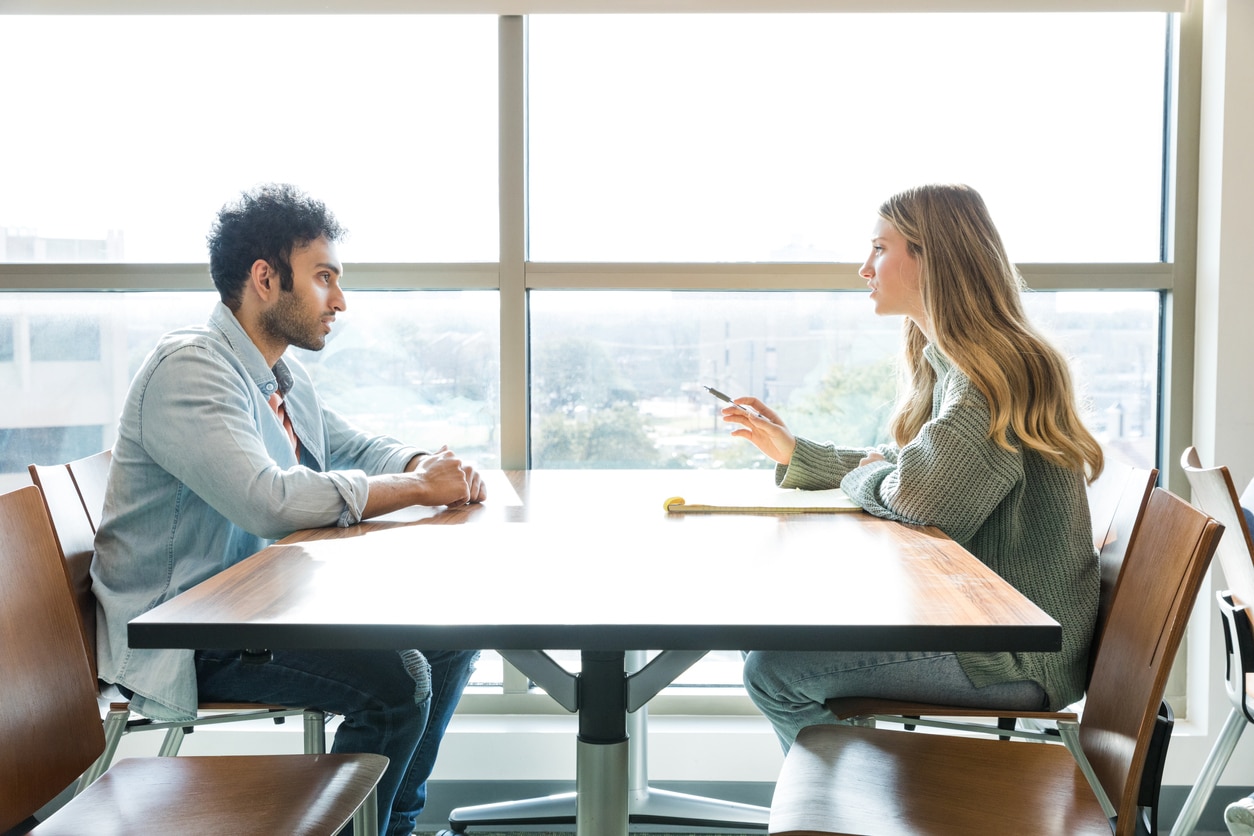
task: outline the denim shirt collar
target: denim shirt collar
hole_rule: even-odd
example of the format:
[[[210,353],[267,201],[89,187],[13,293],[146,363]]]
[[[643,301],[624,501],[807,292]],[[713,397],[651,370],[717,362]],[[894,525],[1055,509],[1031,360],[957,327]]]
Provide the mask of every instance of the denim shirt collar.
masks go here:
[[[231,310],[220,300],[215,306],[208,325],[218,331],[266,399],[277,391],[284,397],[291,390],[294,379],[284,360],[280,358],[273,368],[268,367],[264,357],[240,324]]]

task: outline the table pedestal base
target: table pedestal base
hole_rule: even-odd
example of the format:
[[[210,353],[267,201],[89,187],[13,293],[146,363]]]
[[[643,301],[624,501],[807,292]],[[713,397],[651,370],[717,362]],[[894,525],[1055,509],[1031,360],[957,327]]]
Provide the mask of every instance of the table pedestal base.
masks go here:
[[[575,824],[577,836],[626,836],[629,823],[766,829],[770,810],[764,807],[655,789],[648,786],[647,763],[647,705],[630,712],[623,675],[639,676],[644,666],[644,652],[633,651],[622,654],[584,654],[584,670],[578,683],[580,698],[576,701],[563,694],[562,700],[581,705],[576,764],[576,792],[459,808],[450,812],[449,823],[453,833],[464,833],[469,826]],[[546,678],[552,687],[560,687],[565,676],[539,668],[531,668]],[[520,661],[533,666],[538,660],[514,655]],[[670,680],[669,671],[660,678]]]
[[[631,794],[628,799],[626,821],[637,824],[671,824],[687,826],[766,829],[769,811],[764,807],[646,787]],[[454,833],[465,833],[468,827],[528,825],[569,824],[576,822],[577,793],[563,793],[544,797],[459,808],[450,815],[450,827]],[[627,831],[610,829],[625,819],[621,818],[608,822],[605,830],[587,831],[608,836]]]

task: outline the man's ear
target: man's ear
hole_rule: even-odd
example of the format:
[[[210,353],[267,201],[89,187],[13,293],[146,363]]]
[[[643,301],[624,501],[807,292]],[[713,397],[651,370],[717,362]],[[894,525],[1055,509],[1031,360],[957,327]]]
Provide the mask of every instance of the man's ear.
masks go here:
[[[250,268],[249,285],[258,296],[264,301],[270,301],[272,294],[278,293],[280,289],[280,279],[276,270],[265,259],[257,259]]]

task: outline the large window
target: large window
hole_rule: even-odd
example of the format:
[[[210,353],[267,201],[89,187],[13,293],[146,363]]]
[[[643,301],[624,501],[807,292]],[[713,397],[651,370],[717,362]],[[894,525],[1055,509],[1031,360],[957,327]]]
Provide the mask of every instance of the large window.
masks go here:
[[[445,443],[484,468],[499,467],[499,347],[496,294],[492,292],[350,291],[348,310],[338,315],[336,328],[321,352],[292,350],[314,379],[325,402],[363,427],[433,449]],[[0,459],[0,487],[7,490],[24,481],[27,463],[49,464],[89,455],[114,443],[117,421],[130,381],[161,334],[178,327],[205,324],[218,297],[214,292],[184,293],[15,293],[4,296],[14,332],[22,338],[17,362],[0,363],[0,382],[9,396],[0,400],[0,438],[6,439]]]
[[[887,420],[895,401],[901,318],[876,318],[865,293],[857,292],[536,291],[532,295],[532,461],[534,467],[731,468],[774,467],[754,446],[729,436],[719,414],[722,405],[701,388],[706,384],[735,395],[755,395],[774,407],[799,435],[851,445],[888,443]],[[1029,293],[1025,299],[1029,315],[1069,357],[1090,426],[1111,451],[1140,467],[1154,467],[1156,447],[1160,302],[1158,293]],[[614,312],[588,318],[587,311]]]
[[[10,126],[20,118],[25,129],[0,132],[0,262],[203,262],[206,233],[217,207],[257,181],[295,182],[331,205],[351,232],[340,253],[345,260],[384,262],[493,261],[497,258],[496,18],[490,16],[5,16],[0,27],[0,77],[6,80],[0,109]]]
[[[981,191],[998,221],[1013,259],[1031,262],[1155,261],[1160,253],[1166,14],[850,14],[846,15],[538,16],[529,25],[531,256],[536,261],[861,261],[879,202],[902,188],[928,182],[964,182]]]
[[[217,207],[259,181],[290,181],[326,201],[350,232],[341,246],[350,305],[324,352],[299,352],[328,403],[364,426],[422,444],[447,444],[485,467],[768,467],[752,447],[729,436],[702,384],[768,400],[800,434],[854,444],[881,441],[894,392],[900,321],[874,317],[858,274],[878,205],[896,190],[923,182],[962,181],[980,189],[1029,285],[1029,315],[1069,356],[1091,426],[1117,457],[1162,466],[1160,408],[1171,381],[1160,380],[1175,266],[1165,258],[1174,209],[1172,15],[1137,13],[535,15],[528,18],[441,14],[0,16],[0,74],[7,82],[1,109],[20,130],[0,130],[0,380],[4,483],[20,482],[27,460],[60,461],[110,444],[130,377],[162,331],[204,321],[215,298],[205,271],[205,237]],[[739,659],[720,656],[691,668],[683,684],[735,686]],[[518,678],[489,654],[476,681],[519,690]]]

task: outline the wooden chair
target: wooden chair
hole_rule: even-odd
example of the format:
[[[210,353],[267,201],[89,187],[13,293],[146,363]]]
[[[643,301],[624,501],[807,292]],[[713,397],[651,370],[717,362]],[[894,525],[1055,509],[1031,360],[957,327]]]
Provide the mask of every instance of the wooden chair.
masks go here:
[[[68,583],[76,605],[81,633],[93,677],[97,678],[96,657],[96,601],[91,589],[90,567],[93,554],[95,526],[103,506],[103,492],[111,455],[108,450],[64,465],[28,465],[32,482],[38,487],[51,522]],[[125,733],[141,731],[164,731],[165,735],[158,754],[162,756],[177,756],[185,735],[198,726],[270,718],[279,724],[289,716],[302,716],[304,720],[304,753],[319,754],[326,751],[324,711],[306,708],[300,709],[252,703],[204,703],[199,706],[201,713],[195,720],[187,722],[158,722],[132,715],[128,703],[115,687],[99,682],[99,701],[103,709],[103,721],[106,744],[101,756],[82,776],[78,788],[80,792],[107,770]]]
[[[855,697],[829,700],[826,707],[843,720],[903,723],[908,730],[920,725],[969,732],[996,734],[1002,739],[1018,738],[1078,745],[1073,738],[1063,736],[1058,725],[1073,729],[1080,710],[1079,704],[1061,712],[1006,711]],[[1111,463],[1088,489],[1094,544],[1098,551],[1101,582],[1098,612],[1086,683],[1091,680],[1098,647],[1127,550],[1142,519],[1159,471]],[[1158,810],[1162,776],[1175,717],[1171,707],[1165,700],[1160,704],[1152,745],[1139,796],[1146,832],[1151,836],[1158,834]],[[975,720],[998,714],[996,729]],[[1021,721],[1036,730],[1014,730]]]
[[[92,532],[96,531],[99,527],[104,506],[108,475],[112,459],[112,451],[107,449],[98,453],[69,462],[65,465],[69,472],[88,516]]]
[[[1200,816],[1246,727],[1254,721],[1254,689],[1250,678],[1254,673],[1254,637],[1249,606],[1254,605],[1254,546],[1231,475],[1225,466],[1203,468],[1195,447],[1190,447],[1182,454],[1181,465],[1190,484],[1194,505],[1223,524],[1228,532],[1219,544],[1217,553],[1228,587],[1215,593],[1227,650],[1225,681],[1231,708],[1218,736],[1173,826],[1172,836],[1187,836],[1193,832]]]
[[[376,786],[389,761],[381,755],[297,755],[124,759],[34,830],[34,814],[56,797],[104,752],[105,741],[96,703],[96,691],[74,601],[66,585],[64,567],[39,490],[28,486],[0,496],[0,632],[0,759],[0,832],[54,836],[104,833],[253,834],[267,836],[278,833],[335,834],[351,820],[358,834],[378,831]]]
[[[1091,680],[1093,662],[1126,553],[1143,515],[1158,476],[1158,470],[1110,464],[1088,490],[1094,542],[1099,557],[1100,583],[1098,610],[1088,674]],[[1072,712],[995,712],[987,708],[975,709],[953,706],[911,703],[884,699],[842,698],[828,701],[827,707],[843,719],[879,715],[881,719],[892,721],[903,715],[912,721],[918,718],[908,716],[917,709],[928,715],[958,717],[988,717],[992,712],[1008,718],[1075,719]]]
[[[1169,492],[1155,488],[1127,554],[1102,637],[1083,714],[1075,730],[1079,756],[1060,746],[1006,744],[989,738],[930,734],[846,725],[821,725],[804,728],[786,757],[775,791],[768,831],[775,836],[806,834],[907,834],[925,836],[1012,833],[1065,836],[1129,836],[1138,832],[1139,791],[1169,670],[1223,526]]]
[[[1088,675],[1091,680],[1093,663],[1125,555],[1144,512],[1158,475],[1158,470],[1110,465],[1090,488],[1089,496],[1094,542],[1099,555],[1101,590]],[[1018,720],[1030,720],[1038,723],[1076,720],[1077,711],[1051,712],[998,711],[992,709],[917,703],[897,700],[850,697],[829,700],[826,705],[840,719],[849,720],[856,719],[904,723],[909,728],[922,725],[995,733],[1002,737],[1024,736],[1011,734]],[[969,721],[990,716],[1000,717],[997,728],[971,722],[931,721],[924,717],[964,718]],[[1170,708],[1164,706],[1164,717],[1170,716]]]

